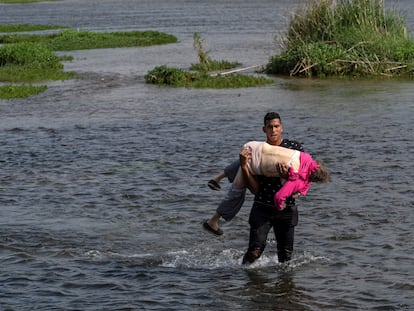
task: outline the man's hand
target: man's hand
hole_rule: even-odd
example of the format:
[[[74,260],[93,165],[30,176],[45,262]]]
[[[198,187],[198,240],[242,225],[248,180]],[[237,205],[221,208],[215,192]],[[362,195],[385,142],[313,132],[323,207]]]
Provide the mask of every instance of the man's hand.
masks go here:
[[[286,179],[288,178],[288,174],[289,168],[286,164],[282,163],[277,163],[276,165],[276,169],[280,177]]]
[[[252,152],[250,148],[245,148],[241,150],[239,155],[240,161],[240,165],[243,169],[244,168],[248,167],[249,163],[249,162],[251,159]]]
[[[249,164],[252,157],[252,152],[250,148],[245,148],[240,151],[239,155],[241,171],[243,175],[244,182],[245,182],[247,187],[253,194],[257,193],[259,189],[259,185],[255,177],[251,174],[250,170],[250,166]]]

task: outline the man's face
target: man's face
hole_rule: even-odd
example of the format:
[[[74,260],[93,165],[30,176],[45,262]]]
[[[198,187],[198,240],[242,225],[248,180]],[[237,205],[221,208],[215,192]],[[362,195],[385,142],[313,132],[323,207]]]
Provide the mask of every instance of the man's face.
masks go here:
[[[268,144],[275,145],[280,145],[282,141],[282,137],[283,127],[280,121],[280,119],[276,118],[275,119],[269,120],[266,121],[266,125],[264,126],[263,127],[263,131],[266,135],[266,139]]]

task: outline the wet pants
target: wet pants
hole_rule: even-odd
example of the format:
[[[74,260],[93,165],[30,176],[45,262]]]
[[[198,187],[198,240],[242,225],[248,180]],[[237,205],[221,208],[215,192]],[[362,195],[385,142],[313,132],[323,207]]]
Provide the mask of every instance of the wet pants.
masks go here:
[[[278,262],[285,262],[291,259],[293,251],[294,239],[294,229],[298,222],[298,213],[295,205],[289,205],[282,211],[277,211],[274,207],[255,202],[253,205],[249,219],[250,228],[249,245],[248,250],[243,259],[244,264],[253,262],[261,256],[266,246],[267,237],[269,232],[273,228],[276,240],[277,246]]]

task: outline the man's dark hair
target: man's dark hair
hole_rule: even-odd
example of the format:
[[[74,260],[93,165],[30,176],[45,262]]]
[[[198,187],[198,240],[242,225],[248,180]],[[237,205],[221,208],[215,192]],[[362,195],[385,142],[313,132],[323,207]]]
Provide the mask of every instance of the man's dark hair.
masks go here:
[[[281,118],[279,114],[275,112],[268,112],[264,117],[264,125],[266,125],[266,122],[270,120],[277,119],[279,119],[281,123]]]

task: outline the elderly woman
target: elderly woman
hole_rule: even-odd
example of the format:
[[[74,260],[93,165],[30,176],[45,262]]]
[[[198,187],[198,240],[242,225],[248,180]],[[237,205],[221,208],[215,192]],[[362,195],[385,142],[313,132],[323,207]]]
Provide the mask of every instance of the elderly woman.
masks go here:
[[[274,198],[275,206],[280,210],[285,209],[285,200],[290,196],[294,194],[306,195],[312,182],[328,182],[331,180],[330,175],[322,161],[318,160],[313,160],[310,154],[278,146],[271,145],[265,142],[252,141],[244,144],[243,149],[249,149],[251,152],[249,163],[249,169],[253,175],[263,175],[269,177],[287,177],[285,176],[280,176],[278,168],[280,164],[284,165],[288,167],[288,174],[287,179],[280,190],[276,193]],[[246,187],[240,168],[234,181],[235,187],[240,189]]]

